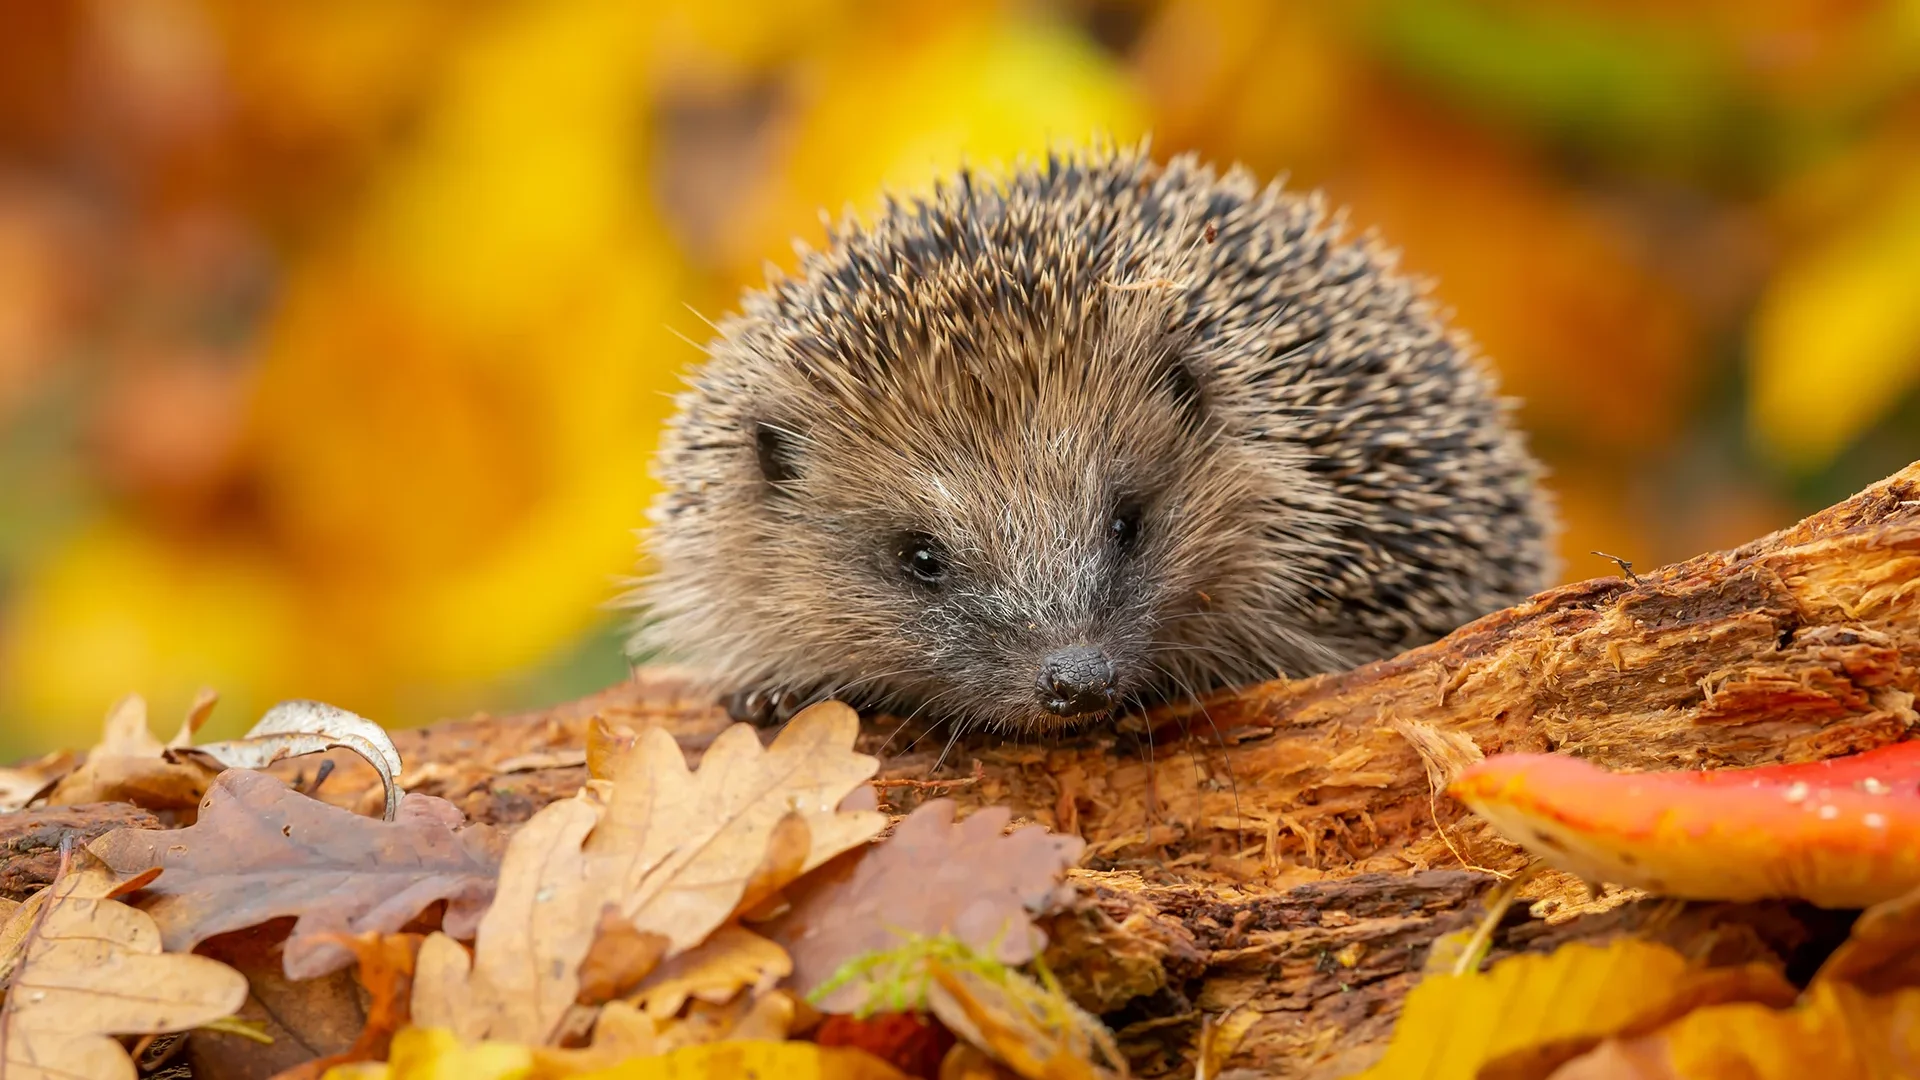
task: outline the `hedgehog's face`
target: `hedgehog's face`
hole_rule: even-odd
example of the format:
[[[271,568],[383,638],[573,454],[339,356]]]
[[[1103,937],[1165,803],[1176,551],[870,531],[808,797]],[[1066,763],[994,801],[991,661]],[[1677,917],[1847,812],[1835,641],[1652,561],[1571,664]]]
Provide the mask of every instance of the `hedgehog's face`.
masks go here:
[[[1114,370],[1105,385],[1033,383],[997,387],[999,408],[958,411],[944,405],[938,387],[892,397],[873,413],[838,412],[755,422],[753,462],[765,504],[763,610],[781,601],[788,574],[795,599],[832,582],[831,598],[806,621],[776,620],[819,668],[812,692],[826,691],[1001,728],[1038,731],[1098,718],[1152,694],[1182,693],[1181,654],[1212,593],[1229,594],[1246,501],[1230,451],[1195,430],[1194,403],[1153,373]]]

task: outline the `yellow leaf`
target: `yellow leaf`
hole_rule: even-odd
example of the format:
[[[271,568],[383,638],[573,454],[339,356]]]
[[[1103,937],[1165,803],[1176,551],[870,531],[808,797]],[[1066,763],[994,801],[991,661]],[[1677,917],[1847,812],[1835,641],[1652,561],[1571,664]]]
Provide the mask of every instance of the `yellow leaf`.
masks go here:
[[[586,1071],[572,1063],[593,1060],[576,1052],[540,1051],[512,1044],[488,1042],[467,1046],[452,1032],[440,1029],[408,1028],[395,1035],[388,1063],[339,1066],[327,1072],[322,1080],[646,1080],[772,1080],[903,1080],[901,1074],[875,1057],[858,1050],[821,1047],[811,1043],[762,1040],[734,1040],[685,1047],[660,1055],[632,1058],[618,1064]]]
[[[1553,1080],[1804,1080],[1854,1080],[1915,1075],[1920,1068],[1920,987],[1875,997],[1839,981],[1815,981],[1798,1007],[1778,1011],[1758,1004],[1732,1004],[1696,1010],[1654,1034],[1633,1039],[1612,1040],[1553,1073]]]
[[[333,1067],[324,1075],[323,1080],[526,1080],[534,1074],[534,1053],[527,1047],[502,1043],[484,1043],[469,1047],[451,1030],[413,1027],[400,1030],[392,1040],[388,1063],[364,1063]]]
[[[1920,292],[1914,267],[1920,266],[1920,173],[1916,173],[1878,204],[1866,208],[1847,227],[1781,268],[1762,298],[1754,320],[1750,417],[1764,446],[1786,463],[1808,472],[1824,465],[1890,410],[1920,377]]]
[[[798,1042],[728,1041],[684,1048],[662,1056],[633,1060],[608,1069],[581,1075],[578,1080],[749,1080],[777,1077],[787,1080],[902,1080],[902,1073],[863,1051]]]
[[[1065,997],[1053,983],[1043,987],[1014,970],[988,960],[929,952],[925,958],[927,1007],[948,1029],[1029,1080],[1105,1080],[1126,1074],[1125,1062],[1104,1026]],[[1096,1064],[1096,1055],[1117,1067],[1117,1071]]]
[[[159,928],[147,914],[104,896],[114,888],[111,875],[68,870],[48,891],[48,900],[15,908],[3,937],[18,939],[19,960],[0,1010],[0,1072],[10,1080],[134,1080],[135,1067],[113,1035],[154,1034],[183,1031],[233,1014],[247,1000],[247,982],[238,972],[206,957],[162,953]]]
[[[1615,1033],[1659,1023],[1701,1003],[1758,999],[1776,1005],[1792,1001],[1794,991],[1777,973],[1757,965],[1742,968],[1696,969],[1671,948],[1625,937],[1606,946],[1569,944],[1549,954],[1513,956],[1483,973],[1426,977],[1408,996],[1385,1057],[1362,1076],[1368,1080],[1473,1080],[1490,1063],[1546,1062],[1525,1075],[1546,1075],[1553,1061],[1569,1059]]]

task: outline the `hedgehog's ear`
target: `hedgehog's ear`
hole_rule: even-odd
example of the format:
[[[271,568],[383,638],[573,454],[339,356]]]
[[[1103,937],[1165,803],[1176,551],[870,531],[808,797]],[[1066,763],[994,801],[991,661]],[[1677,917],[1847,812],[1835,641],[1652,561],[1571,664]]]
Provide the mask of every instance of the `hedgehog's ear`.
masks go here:
[[[749,426],[752,432],[758,465],[764,480],[776,491],[784,484],[797,478],[796,458],[790,434],[764,421],[755,421]]]
[[[1176,407],[1188,422],[1197,427],[1206,419],[1208,411],[1205,388],[1193,363],[1187,358],[1176,353],[1169,355],[1163,360],[1158,382],[1172,399]]]

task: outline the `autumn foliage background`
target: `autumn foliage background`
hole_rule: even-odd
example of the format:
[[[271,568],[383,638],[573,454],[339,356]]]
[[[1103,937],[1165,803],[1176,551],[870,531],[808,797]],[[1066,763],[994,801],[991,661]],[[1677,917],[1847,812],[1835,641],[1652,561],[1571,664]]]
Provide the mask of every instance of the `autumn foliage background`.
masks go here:
[[[819,208],[868,205],[883,185],[909,190],[963,158],[985,165],[1101,130],[1324,188],[1428,275],[1517,395],[1566,513],[1566,576],[1605,573],[1593,547],[1651,566],[1766,532],[1920,456],[1920,4],[1888,1],[1366,0],[1340,4],[1238,0],[880,3],[851,0],[509,0],[264,4],[249,0],[0,0],[0,757],[90,740],[108,703],[134,689],[175,715],[201,684],[221,689],[234,728],[285,696],[319,697],[393,725],[580,694],[621,676],[617,621],[602,607],[627,572],[651,485],[645,466],[679,371],[766,258],[790,266],[790,236],[819,237]]]

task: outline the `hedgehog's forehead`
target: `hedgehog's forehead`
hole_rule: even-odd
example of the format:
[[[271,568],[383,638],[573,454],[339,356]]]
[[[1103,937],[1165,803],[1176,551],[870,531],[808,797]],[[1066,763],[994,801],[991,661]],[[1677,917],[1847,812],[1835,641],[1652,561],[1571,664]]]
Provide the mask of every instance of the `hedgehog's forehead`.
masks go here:
[[[954,534],[988,545],[997,541],[1012,553],[1063,531],[1078,538],[1120,499],[1166,484],[1185,462],[1173,408],[1136,390],[1124,394],[1052,393],[1029,386],[1026,393],[999,398],[994,409],[961,395],[893,400],[883,409],[841,412],[812,432],[824,462],[855,463],[835,484],[847,497],[891,518],[900,527]]]

